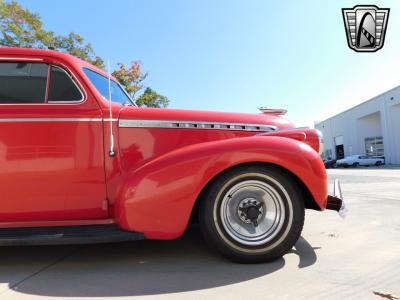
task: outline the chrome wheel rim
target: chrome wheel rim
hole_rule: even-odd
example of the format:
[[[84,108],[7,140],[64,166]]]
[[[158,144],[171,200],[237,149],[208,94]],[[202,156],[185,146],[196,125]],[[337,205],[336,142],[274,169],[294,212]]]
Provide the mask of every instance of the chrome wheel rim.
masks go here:
[[[229,189],[225,194],[221,202],[220,211],[220,216],[222,225],[228,235],[237,242],[245,245],[256,246],[264,244],[274,239],[279,233],[283,226],[285,218],[285,208],[283,199],[277,188],[263,181],[257,180],[247,180],[236,184]]]

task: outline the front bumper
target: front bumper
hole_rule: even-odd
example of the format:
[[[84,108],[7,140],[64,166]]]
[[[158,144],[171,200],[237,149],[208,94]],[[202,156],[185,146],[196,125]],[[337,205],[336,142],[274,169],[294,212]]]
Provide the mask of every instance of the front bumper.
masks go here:
[[[334,179],[334,188],[333,195],[328,195],[327,204],[326,210],[327,209],[337,211],[342,218],[345,218],[348,212],[347,206],[346,205],[343,199],[340,183],[338,179]]]

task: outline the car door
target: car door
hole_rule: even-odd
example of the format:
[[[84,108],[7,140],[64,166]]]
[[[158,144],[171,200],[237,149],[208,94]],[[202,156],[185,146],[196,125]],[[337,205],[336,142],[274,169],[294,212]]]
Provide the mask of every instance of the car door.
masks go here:
[[[379,159],[375,157],[368,157],[369,165],[375,165]]]
[[[88,96],[71,71],[63,67],[27,59],[28,61],[0,61],[0,222],[97,219],[107,217],[106,193],[104,168],[102,114],[96,102]]]
[[[366,156],[359,156],[359,159],[360,165],[365,166],[370,165],[370,161],[368,157]]]
[[[371,159],[373,158],[367,156],[363,156],[364,165],[369,166],[373,164],[373,160],[375,159]]]

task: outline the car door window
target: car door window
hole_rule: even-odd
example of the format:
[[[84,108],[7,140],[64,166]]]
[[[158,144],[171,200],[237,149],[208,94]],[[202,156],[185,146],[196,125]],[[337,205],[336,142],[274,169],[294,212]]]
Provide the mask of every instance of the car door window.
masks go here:
[[[50,78],[48,98],[48,102],[75,102],[83,100],[83,95],[69,74],[64,70],[60,68],[55,66],[51,66],[50,74]]]
[[[32,103],[44,103],[46,96],[46,87],[47,81],[48,65],[44,63],[5,62],[0,62],[0,103],[5,104]]]
[[[112,102],[121,103],[119,104],[124,104],[128,103],[133,104],[131,100],[127,94],[118,83],[113,80],[108,81],[110,79],[96,72],[86,68],[82,68],[84,72],[89,79],[96,88],[99,93],[105,98],[103,99],[109,100],[109,95],[111,91]],[[109,83],[111,89],[109,92]]]

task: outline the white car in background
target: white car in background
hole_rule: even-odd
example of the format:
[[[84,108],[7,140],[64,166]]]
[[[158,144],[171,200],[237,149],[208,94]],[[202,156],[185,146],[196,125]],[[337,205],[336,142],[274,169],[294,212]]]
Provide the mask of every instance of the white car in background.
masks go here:
[[[373,165],[378,166],[382,165],[386,162],[385,161],[383,157],[366,156],[356,155],[352,155],[336,161],[336,166],[342,166],[346,167],[351,166],[355,167],[360,166],[371,166]]]

